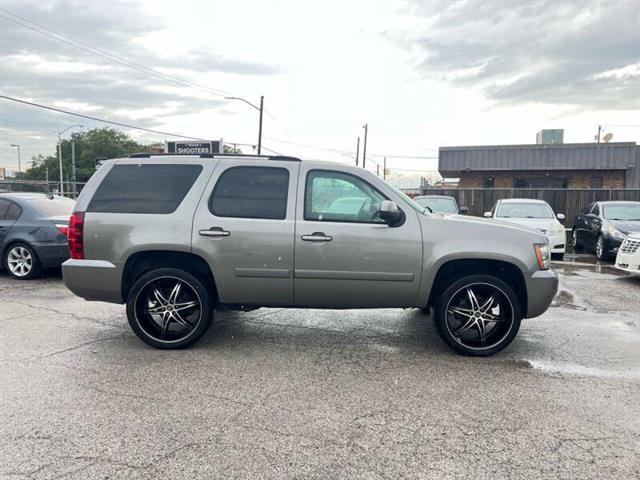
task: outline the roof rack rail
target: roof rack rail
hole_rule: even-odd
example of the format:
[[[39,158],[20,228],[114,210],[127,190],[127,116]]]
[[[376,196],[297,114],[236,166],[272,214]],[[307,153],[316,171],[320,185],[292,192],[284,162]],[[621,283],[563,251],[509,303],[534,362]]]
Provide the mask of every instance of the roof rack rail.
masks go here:
[[[241,154],[213,154],[209,153],[207,154],[189,154],[165,153],[139,152],[141,153],[134,153],[129,155],[128,158],[149,158],[159,156],[179,156],[192,157],[196,156],[200,158],[229,157],[241,157],[272,160],[285,161],[291,161],[300,162],[301,158],[279,155],[263,155]]]

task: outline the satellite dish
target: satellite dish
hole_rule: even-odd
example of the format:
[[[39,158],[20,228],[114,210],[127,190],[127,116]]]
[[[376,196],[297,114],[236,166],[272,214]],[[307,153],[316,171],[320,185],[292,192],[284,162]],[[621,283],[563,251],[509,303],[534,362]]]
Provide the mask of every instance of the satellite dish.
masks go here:
[[[608,143],[613,138],[613,134],[612,133],[608,133],[604,135],[603,139],[605,143]]]

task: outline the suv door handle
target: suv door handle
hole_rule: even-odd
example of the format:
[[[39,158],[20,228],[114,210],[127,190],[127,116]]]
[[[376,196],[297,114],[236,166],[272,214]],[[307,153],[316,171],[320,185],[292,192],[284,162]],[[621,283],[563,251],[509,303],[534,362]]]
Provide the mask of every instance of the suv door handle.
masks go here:
[[[210,229],[206,230],[199,230],[199,235],[203,236],[212,237],[227,237],[231,235],[232,234],[228,231],[224,230],[220,227],[211,227]]]
[[[315,232],[312,234],[302,235],[301,238],[303,241],[320,242],[324,242],[331,241],[333,237],[325,235],[323,232]]]

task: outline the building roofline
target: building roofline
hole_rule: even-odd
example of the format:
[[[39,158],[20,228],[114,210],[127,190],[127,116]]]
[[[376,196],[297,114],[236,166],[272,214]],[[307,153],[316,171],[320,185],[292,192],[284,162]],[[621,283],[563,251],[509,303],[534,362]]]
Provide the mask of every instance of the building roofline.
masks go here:
[[[570,148],[578,148],[582,147],[586,148],[601,147],[628,147],[637,146],[636,142],[620,142],[598,143],[591,142],[589,143],[573,143],[551,144],[524,144],[502,145],[489,145],[467,146],[451,146],[439,147],[439,151],[470,150],[498,150],[521,149]]]

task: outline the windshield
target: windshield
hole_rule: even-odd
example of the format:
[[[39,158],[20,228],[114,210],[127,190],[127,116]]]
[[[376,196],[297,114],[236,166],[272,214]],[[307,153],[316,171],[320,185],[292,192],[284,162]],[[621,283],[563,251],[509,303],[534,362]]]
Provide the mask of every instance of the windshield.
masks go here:
[[[612,220],[640,221],[640,203],[631,203],[627,204],[623,204],[603,205],[603,216],[605,219]]]
[[[394,186],[385,180],[381,179],[381,180],[398,195],[409,204],[411,208],[412,208],[419,213],[423,214],[425,212],[425,208],[419,204],[410,197]]]
[[[458,208],[454,198],[427,197],[420,197],[414,200],[422,206],[430,208],[434,212],[450,214],[454,213],[458,213]]]
[[[536,203],[524,202],[520,203],[512,202],[504,202],[499,205],[496,214],[496,218],[525,218],[548,219],[554,218],[553,210],[545,203]]]
[[[76,202],[70,199],[57,197],[53,199],[50,199],[46,197],[29,199],[28,198],[27,202],[45,216],[48,217],[68,217],[72,214],[75,203]]]

